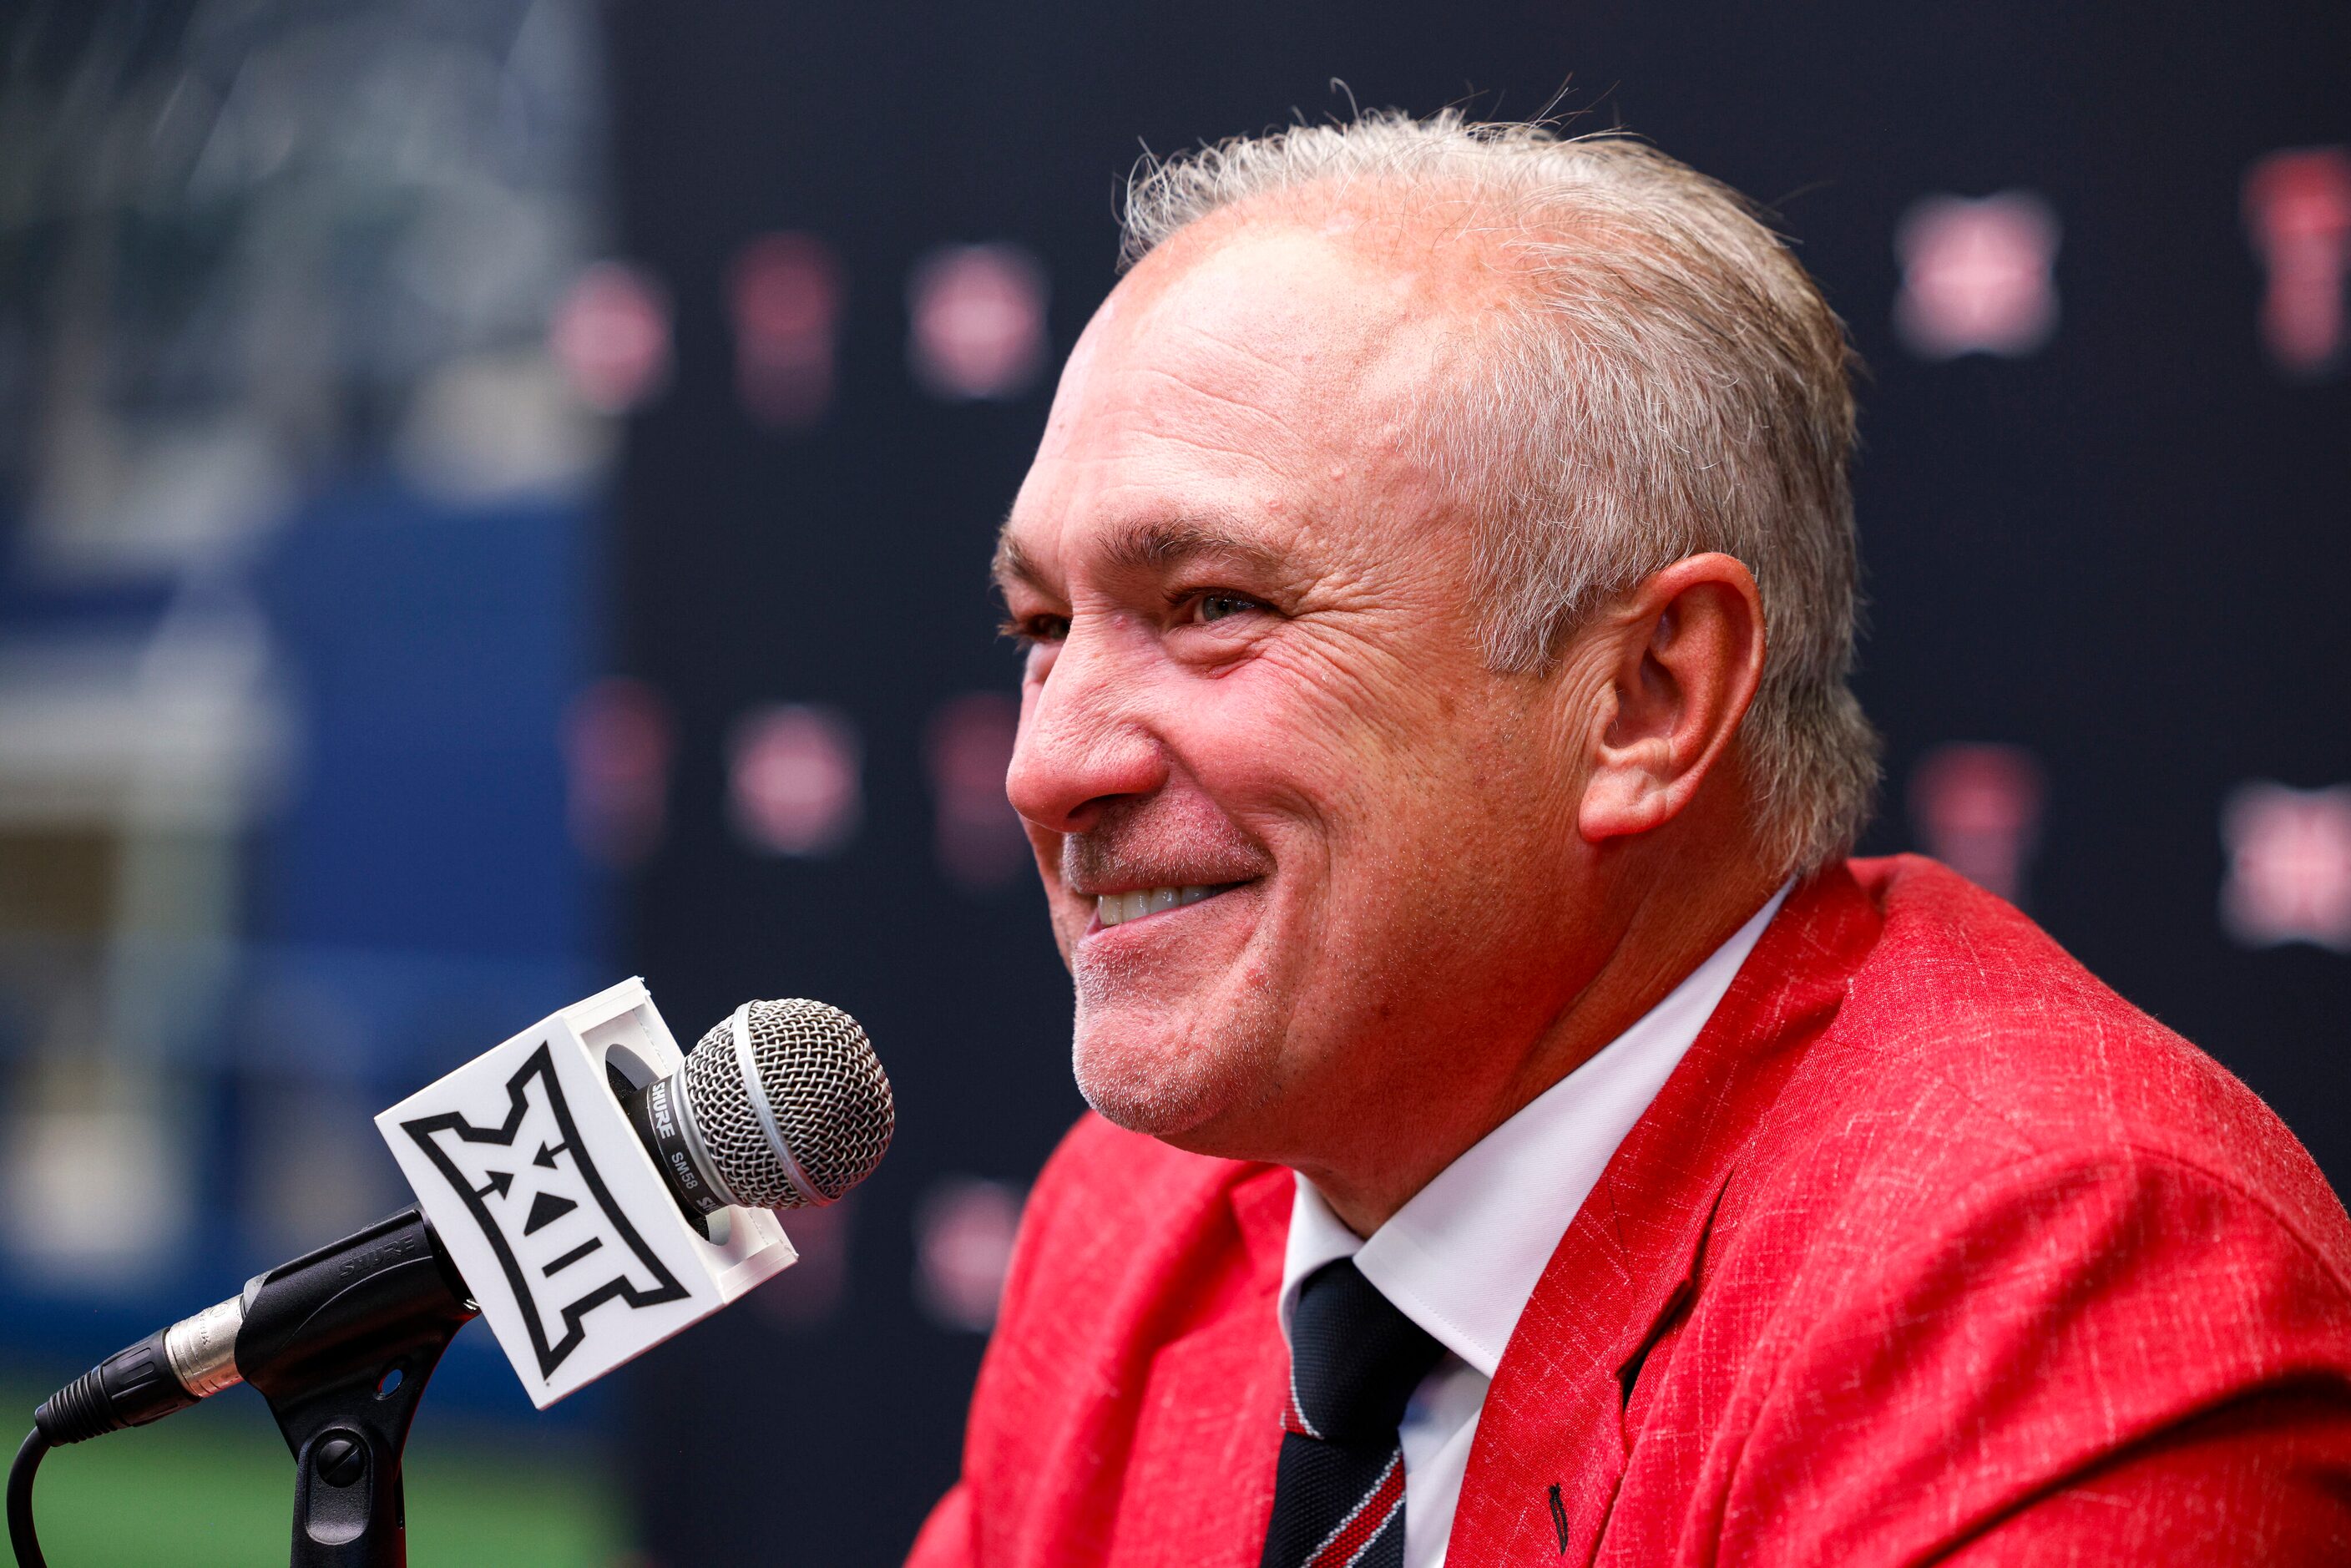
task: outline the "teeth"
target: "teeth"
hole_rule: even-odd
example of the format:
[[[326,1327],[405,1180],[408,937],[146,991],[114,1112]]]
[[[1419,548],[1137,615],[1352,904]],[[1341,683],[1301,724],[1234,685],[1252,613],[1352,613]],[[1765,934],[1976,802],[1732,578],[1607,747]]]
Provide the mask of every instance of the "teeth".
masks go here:
[[[1214,886],[1206,884],[1146,889],[1098,896],[1097,914],[1100,924],[1107,928],[1148,914],[1155,914],[1201,902],[1217,890]]]

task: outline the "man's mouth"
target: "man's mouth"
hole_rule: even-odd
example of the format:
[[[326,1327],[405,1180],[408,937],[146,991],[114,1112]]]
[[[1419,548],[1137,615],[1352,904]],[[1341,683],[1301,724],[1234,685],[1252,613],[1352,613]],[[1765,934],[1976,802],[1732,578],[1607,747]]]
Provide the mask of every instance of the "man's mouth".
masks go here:
[[[1096,918],[1099,925],[1106,928],[1147,915],[1193,904],[1241,884],[1235,883],[1217,884],[1195,884],[1146,888],[1097,895]]]

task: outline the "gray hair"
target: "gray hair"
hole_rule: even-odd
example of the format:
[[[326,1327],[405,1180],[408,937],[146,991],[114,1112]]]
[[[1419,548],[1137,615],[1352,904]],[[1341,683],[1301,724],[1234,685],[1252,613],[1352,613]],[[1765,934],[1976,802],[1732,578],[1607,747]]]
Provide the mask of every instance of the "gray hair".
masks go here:
[[[1567,139],[1539,124],[1471,124],[1452,110],[1424,120],[1380,110],[1343,124],[1292,127],[1144,163],[1129,184],[1122,262],[1130,266],[1184,226],[1237,204],[1363,207],[1478,237],[1517,281],[1453,376],[1432,395],[1422,454],[1481,524],[1477,556],[1488,662],[1498,670],[1541,673],[1588,616],[1671,562],[1705,550],[1732,554],[1755,574],[1765,608],[1768,649],[1760,690],[1742,725],[1740,746],[1765,852],[1799,873],[1848,851],[1868,815],[1878,775],[1876,737],[1849,688],[1860,606],[1848,462],[1855,436],[1849,353],[1841,325],[1805,270],[1739,194],[1643,142],[1613,132]]]

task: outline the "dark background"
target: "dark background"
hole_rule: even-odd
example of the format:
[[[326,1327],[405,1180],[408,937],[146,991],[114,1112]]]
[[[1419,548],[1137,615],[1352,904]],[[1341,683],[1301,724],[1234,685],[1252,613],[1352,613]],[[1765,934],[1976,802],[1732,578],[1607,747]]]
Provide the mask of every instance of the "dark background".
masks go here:
[[[2240,218],[2240,182],[2262,153],[2346,138],[2351,12],[2338,5],[1246,5],[809,7],[733,2],[615,7],[611,17],[613,178],[622,248],[674,283],[681,371],[672,395],[635,422],[622,463],[613,562],[621,667],[669,694],[682,720],[674,834],[626,890],[626,951],[677,1020],[716,1018],[763,976],[836,1000],[864,1019],[888,1061],[904,1113],[897,1145],[852,1217],[848,1310],[808,1332],[738,1311],[672,1344],[632,1372],[621,1439],[641,1490],[643,1541],[667,1563],[887,1562],[955,1474],[959,1423],[982,1342],[933,1327],[909,1299],[914,1195],[946,1170],[1025,1181],[1078,1107],[1066,1071],[1067,995],[1033,891],[973,900],[931,871],[920,750],[924,719],[947,695],[1014,681],[983,582],[989,545],[1043,419],[1050,385],[1013,402],[942,405],[904,373],[904,268],[940,242],[1014,239],[1045,260],[1057,356],[1114,280],[1116,198],[1135,156],[1365,104],[1625,126],[1775,208],[1867,361],[1857,486],[1871,621],[1858,687],[1887,741],[1887,801],[1866,848],[1911,847],[1902,786],[1932,747],[2001,742],[2037,757],[2047,791],[2028,905],[2062,942],[2126,996],[2213,1051],[2277,1107],[2340,1184],[2351,1171],[2344,1041],[2351,963],[2314,945],[2241,948],[2219,923],[2220,802],[2246,779],[2316,788],[2351,776],[2351,622],[2345,613],[2351,392],[2273,369],[2252,328],[2262,277]],[[1921,362],[1893,337],[1896,223],[1924,193],[2036,190],[2061,217],[2058,330],[2037,355]],[[825,235],[850,277],[840,398],[821,429],[782,436],[749,424],[734,400],[721,278],[746,237],[779,227]],[[830,862],[753,860],[726,831],[719,759],[731,715],[772,699],[826,701],[856,715],[867,736],[867,829]]]

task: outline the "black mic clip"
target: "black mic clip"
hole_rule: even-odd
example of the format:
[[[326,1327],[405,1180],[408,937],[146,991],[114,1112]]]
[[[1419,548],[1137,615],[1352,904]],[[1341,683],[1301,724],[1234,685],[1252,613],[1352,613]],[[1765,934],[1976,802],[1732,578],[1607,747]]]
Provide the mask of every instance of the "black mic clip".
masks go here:
[[[236,1366],[266,1399],[298,1463],[291,1568],[398,1568],[405,1563],[402,1463],[409,1428],[428,1379],[457,1331],[476,1313],[475,1305],[419,1210],[409,1208],[257,1278],[246,1291],[244,1322],[236,1335]]]
[[[298,1463],[290,1568],[402,1568],[406,1562],[402,1466],[407,1435],[428,1380],[455,1333],[479,1311],[423,1215],[413,1207],[253,1279],[236,1297],[110,1357],[42,1404],[10,1481],[8,1527],[19,1562],[37,1568],[42,1560],[31,1522],[31,1473],[45,1450],[154,1420],[242,1380],[261,1392]]]

